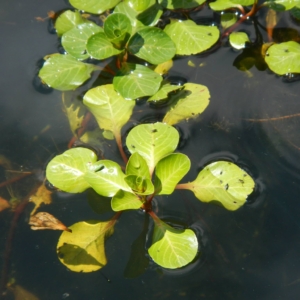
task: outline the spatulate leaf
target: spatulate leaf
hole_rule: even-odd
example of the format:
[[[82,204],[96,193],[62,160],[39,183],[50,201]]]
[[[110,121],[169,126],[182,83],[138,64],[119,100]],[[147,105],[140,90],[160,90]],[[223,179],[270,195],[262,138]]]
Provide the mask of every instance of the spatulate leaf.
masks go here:
[[[137,195],[130,192],[126,192],[126,191],[121,190],[116,193],[116,194],[112,199],[111,206],[112,204],[112,209],[115,211],[119,211],[131,209],[138,209],[142,206],[143,202],[141,201]]]

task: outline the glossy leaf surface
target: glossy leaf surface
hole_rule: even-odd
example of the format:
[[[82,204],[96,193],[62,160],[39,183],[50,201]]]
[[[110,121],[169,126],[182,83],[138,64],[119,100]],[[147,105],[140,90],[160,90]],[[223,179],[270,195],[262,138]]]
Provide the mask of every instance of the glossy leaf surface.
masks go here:
[[[140,200],[138,196],[130,192],[126,192],[126,191],[121,190],[116,193],[116,194],[112,199],[111,203],[113,211],[119,211],[131,209],[139,209],[142,205],[143,204],[141,200]]]
[[[249,38],[247,34],[244,32],[232,32],[229,37],[229,41],[232,47],[239,50],[245,48],[246,41],[247,42],[249,42]]]
[[[208,165],[201,171],[193,182],[186,184],[187,188],[194,192],[196,197],[203,202],[209,202],[214,200],[220,202],[226,209],[234,211],[240,207],[245,203],[247,198],[253,191],[255,184],[252,178],[243,170],[233,163],[225,161],[218,161]]]
[[[175,55],[176,49],[175,45],[169,36],[162,30],[158,28],[151,27],[147,27],[140,30],[133,35],[130,40],[128,44],[128,49],[130,53],[153,64],[159,64],[169,60]]]
[[[177,91],[184,88],[183,86],[177,85],[173,85],[169,83],[165,83],[167,84],[163,84],[160,89],[159,89],[157,93],[156,93],[148,99],[148,102],[154,101],[158,101],[163,100],[167,98],[171,92]]]
[[[114,46],[103,32],[99,32],[90,37],[87,42],[86,47],[88,54],[93,58],[101,60],[105,59],[112,56],[120,54],[123,51],[114,47]]]
[[[217,0],[213,2],[210,2],[209,4],[210,8],[216,11],[221,11],[229,8],[241,6],[240,5],[248,6],[246,5],[252,5],[254,2],[254,0],[245,0],[238,1],[240,0],[235,1],[229,0]],[[242,4],[239,2],[247,3],[249,4]]]
[[[121,129],[123,125],[127,123],[132,113],[132,111],[135,105],[135,101],[129,101],[125,100],[122,96],[116,93],[112,84],[107,84],[91,89],[84,95],[83,99],[83,103],[85,104],[95,117],[100,127],[101,128],[107,131],[109,131],[116,135],[120,134]]]
[[[129,6],[133,8],[134,10],[139,11],[145,11],[143,10],[147,9],[151,2],[151,0],[125,0],[124,2]]]
[[[176,54],[182,55],[186,55],[195,54],[202,52],[208,49],[212,46],[218,41],[219,37],[219,31],[217,27],[209,26],[204,26],[198,25],[194,22],[190,20],[182,21],[172,20],[170,24],[166,26],[164,30],[174,42],[176,46]]]
[[[103,30],[101,27],[92,22],[87,23],[81,24],[75,27],[63,34],[61,41],[63,46],[67,53],[80,60],[86,59],[90,56],[89,55],[86,51],[86,47],[87,41],[89,37],[98,32],[102,32]]]
[[[226,12],[221,15],[221,24],[224,29],[226,29],[233,25],[237,22],[237,15],[234,13],[226,13]]]
[[[114,13],[110,15],[109,15],[105,21],[104,24],[104,32],[111,43],[112,43],[118,48],[122,47],[127,41],[129,38],[131,34],[132,28],[130,19],[124,14],[122,13]]]
[[[130,157],[126,166],[126,175],[133,175],[140,176],[144,178],[151,179],[148,166],[144,158],[137,152],[134,152]]]
[[[166,114],[163,120],[166,124],[172,125],[176,124],[184,120],[195,117],[200,114],[205,110],[209,103],[210,95],[209,91],[207,87],[199,84],[187,83],[183,85],[184,89],[180,91],[175,94],[170,96],[173,103],[170,110]]]
[[[179,8],[185,9],[189,9],[194,8],[204,3],[206,1],[204,0],[165,0],[159,0],[158,2],[163,6],[166,8],[171,9],[181,9]]]
[[[167,224],[160,220],[155,220],[155,225],[153,234],[152,239],[152,245],[148,250],[149,254],[155,263],[165,268],[174,269],[182,267],[186,265],[192,261],[196,256],[198,249],[198,243],[197,238],[195,234],[192,230],[188,229],[175,229]]]
[[[59,260],[69,269],[76,272],[90,272],[98,270],[105,266],[107,264],[107,260],[104,247],[106,239],[113,234],[113,227],[114,223],[110,221],[106,222],[93,221],[78,222],[69,227],[72,231],[72,233],[68,232],[63,232],[60,237],[57,246],[57,252]]]
[[[81,148],[77,148],[69,149],[62,154],[54,157],[48,164],[46,170],[46,177],[50,182],[54,186],[63,191],[71,193],[79,193],[85,190],[90,187],[84,178],[87,171],[93,169],[92,164],[96,162],[97,158],[96,154],[92,151],[86,148]]]
[[[113,82],[114,88],[126,99],[134,99],[146,96],[151,96],[157,92],[160,86],[162,79],[160,75],[148,68],[142,65],[129,63],[125,63],[119,73],[114,77]]]
[[[114,196],[120,189],[131,192],[130,188],[124,179],[125,175],[122,171],[121,167],[116,163],[112,161],[108,160],[102,160],[94,163],[93,167],[95,171],[90,171],[85,174],[84,178],[97,193],[103,196],[110,197]]]
[[[55,24],[55,28],[57,32],[57,35],[60,36],[64,34],[66,32],[77,26],[77,25],[85,23],[87,20],[83,18],[79,12],[77,11],[74,12],[70,10],[68,10],[59,15],[59,16],[56,20]]]
[[[74,7],[80,10],[91,13],[96,14],[100,14],[106,11],[107,10],[111,9],[117,5],[121,0],[84,0],[86,1],[78,0],[70,0],[70,4]]]
[[[129,133],[126,140],[126,144],[130,152],[133,153],[137,152],[146,160],[149,169],[151,175],[158,161],[175,150],[178,144],[179,140],[179,135],[176,129],[166,124],[160,122],[152,124],[145,124],[139,125],[133,128]]]
[[[156,194],[162,195],[165,194],[172,194],[178,182],[186,175],[190,168],[190,162],[189,158],[185,155],[180,153],[172,153],[159,161],[156,167],[155,172],[155,182],[154,182]]]
[[[131,175],[127,175],[125,178],[126,183],[127,183],[134,192],[139,195],[149,195],[154,193],[154,187],[152,181],[148,178],[144,178],[144,176]]]
[[[39,76],[42,80],[44,82],[51,87],[62,91],[73,90],[84,83],[88,79],[90,78],[90,74],[97,68],[93,65],[84,63],[79,61],[75,58],[70,55],[54,54],[46,59],[42,68],[39,73]]]
[[[283,75],[289,73],[300,73],[300,44],[293,41],[283,43],[279,44],[275,44],[268,48],[267,53],[265,57],[265,60],[271,70],[279,75]]]

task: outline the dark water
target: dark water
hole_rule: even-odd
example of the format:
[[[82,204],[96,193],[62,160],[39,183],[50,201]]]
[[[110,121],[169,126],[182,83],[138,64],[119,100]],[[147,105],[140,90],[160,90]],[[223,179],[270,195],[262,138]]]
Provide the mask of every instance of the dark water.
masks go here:
[[[230,159],[247,169],[256,180],[258,189],[246,205],[234,213],[220,207],[201,203],[189,191],[176,191],[173,196],[156,199],[159,216],[165,218],[177,216],[177,220],[193,228],[201,238],[202,254],[194,264],[181,270],[173,271],[162,270],[151,262],[146,272],[134,279],[124,279],[124,273],[130,254],[131,245],[143,230],[144,214],[135,211],[124,213],[116,225],[114,235],[108,240],[106,250],[109,263],[99,273],[79,274],[68,271],[58,260],[56,254],[56,244],[60,233],[52,231],[32,232],[27,224],[31,207],[27,207],[18,224],[13,245],[11,275],[17,283],[43,300],[66,299],[238,299],[299,299],[300,291],[300,207],[299,203],[300,185],[299,170],[300,162],[299,117],[291,118],[280,121],[264,122],[251,122],[246,119],[261,119],[289,115],[299,112],[300,82],[286,83],[280,78],[267,71],[260,71],[253,67],[247,72],[241,72],[232,65],[239,54],[228,47],[223,47],[208,56],[197,56],[178,60],[170,74],[179,77],[208,86],[211,94],[211,103],[199,119],[178,126],[182,134],[181,152],[188,154],[192,162],[192,169],[183,181],[193,180],[203,165],[215,159]],[[45,94],[39,93],[32,84],[37,68],[37,64],[44,55],[57,52],[57,37],[47,32],[48,22],[38,22],[35,17],[46,17],[46,12],[51,10],[58,11],[67,7],[64,1],[12,1],[0,4],[1,69],[0,84],[1,89],[0,108],[0,153],[10,159],[19,170],[42,170],[50,156],[65,150],[71,135],[67,121],[61,109],[61,93],[55,92]],[[88,207],[86,194],[69,197],[55,195],[53,204],[46,209],[68,225],[86,219],[100,218]],[[0,214],[0,254],[3,255],[5,239],[12,214],[6,210]],[[32,178],[13,186],[23,197],[37,179]],[[152,115],[156,110],[140,106],[142,112],[133,121]],[[255,38],[252,26],[244,25],[251,38]],[[291,21],[282,17],[280,25],[288,26]],[[206,11],[197,17],[212,17],[212,12]],[[190,58],[197,67],[190,67],[186,64]],[[112,148],[111,153],[104,153],[112,158],[117,150]],[[1,196],[7,196],[6,190],[1,188]],[[1,169],[1,181],[5,180]]]

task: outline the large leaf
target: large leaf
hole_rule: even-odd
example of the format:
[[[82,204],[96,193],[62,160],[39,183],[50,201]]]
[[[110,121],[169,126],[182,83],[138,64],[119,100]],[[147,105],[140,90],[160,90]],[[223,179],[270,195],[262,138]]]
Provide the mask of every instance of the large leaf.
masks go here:
[[[148,68],[142,65],[129,63],[124,63],[121,70],[117,74],[114,78],[113,81],[114,88],[126,99],[134,99],[147,96],[151,96],[157,92],[160,86],[162,79],[160,75]]]
[[[189,159],[186,155],[179,153],[172,153],[159,161],[156,167],[155,172],[155,182],[154,182],[156,194],[160,194],[160,195],[173,193],[174,190],[177,184],[186,174],[189,170],[191,164]]]
[[[62,91],[71,90],[75,89],[86,81],[90,76],[91,72],[95,70],[97,67],[93,65],[84,63],[79,61],[75,58],[70,55],[54,54],[48,57],[47,57],[45,62],[39,73],[39,77],[49,86]]]
[[[199,84],[190,83],[186,83],[184,86],[184,90],[182,90],[173,95],[170,96],[173,103],[170,109],[166,114],[162,122],[168,123],[169,125],[173,125],[190,118],[194,118],[205,110],[209,103],[210,95],[209,91],[207,87]]]
[[[293,41],[283,43],[279,44],[275,44],[268,48],[267,53],[265,57],[265,60],[271,70],[279,75],[283,75],[289,73],[300,73],[300,44]]]
[[[133,35],[130,40],[128,44],[128,48],[129,52],[153,64],[159,64],[169,60],[175,55],[176,49],[175,45],[169,36],[165,32],[158,28],[152,27],[147,27],[140,30]]]
[[[137,152],[145,159],[149,168],[150,174],[152,174],[157,162],[165,156],[173,152],[176,148],[178,144],[179,140],[179,135],[176,129],[169,125],[157,122],[153,124],[145,124],[139,125],[133,128],[129,133],[126,140],[126,144],[130,152],[133,153]]]
[[[100,32],[91,36],[88,40],[86,46],[87,51],[89,55],[93,58],[101,60],[105,59],[112,56],[120,54],[122,50],[117,49],[110,41],[107,37],[104,32]]]
[[[103,196],[110,197],[114,196],[120,189],[131,192],[130,188],[124,179],[125,175],[122,171],[121,167],[116,163],[112,161],[108,160],[102,160],[93,164],[93,170],[86,172],[84,178],[97,193]]]
[[[196,197],[203,202],[217,201],[221,203],[226,209],[234,211],[240,207],[245,203],[248,196],[253,191],[255,184],[252,178],[243,170],[233,163],[225,161],[218,161],[208,165],[200,172],[195,180],[187,184],[178,185],[179,187],[189,189],[194,192]]]
[[[170,24],[166,26],[164,30],[172,39],[176,46],[176,54],[181,55],[187,55],[196,54],[204,51],[208,49],[212,46],[218,41],[219,37],[219,31],[217,27],[211,26],[201,26],[190,20],[182,21],[176,20],[172,20]]]
[[[121,0],[83,0],[85,1],[79,0],[70,0],[70,4],[74,7],[80,10],[95,14],[100,14],[116,6]]]
[[[129,101],[125,100],[122,96],[116,93],[114,89],[112,84],[107,84],[91,89],[84,95],[83,102],[85,104],[95,117],[100,127],[105,130],[112,132],[116,136],[120,135],[120,132],[123,125],[127,123],[132,113],[135,103],[134,101]]]
[[[152,244],[148,250],[149,254],[155,263],[165,268],[174,269],[182,267],[186,265],[192,261],[196,257],[198,250],[198,243],[197,238],[195,234],[192,230],[188,229],[175,229],[158,219],[154,219],[155,225],[153,234],[152,239]]]
[[[78,25],[86,22],[87,20],[83,18],[82,18],[81,14],[77,11],[74,12],[70,10],[68,10],[59,15],[59,16],[56,20],[55,24],[55,28],[57,32],[58,36],[60,36],[64,34],[66,32],[70,30]]]
[[[190,1],[184,0],[159,0],[158,2],[163,6],[166,8],[171,9],[189,9],[194,8],[204,3],[206,1],[204,0],[194,0]]]
[[[63,46],[67,53],[80,60],[86,59],[90,56],[89,55],[86,51],[86,47],[87,41],[89,37],[98,32],[102,32],[103,30],[101,27],[92,22],[81,24],[80,24],[63,34],[61,41]]]
[[[68,232],[63,232],[60,237],[57,246],[57,252],[59,260],[72,271],[79,272],[90,272],[98,270],[107,264],[107,260],[104,247],[106,239],[113,234],[114,229],[113,226],[115,222],[112,221],[102,222],[92,220],[90,221],[78,222],[69,227],[72,231],[72,233]]]
[[[86,148],[74,148],[66,151],[62,154],[54,157],[48,164],[46,170],[46,178],[56,187],[63,191],[71,193],[79,193],[85,190],[90,187],[84,178],[86,172],[93,169],[92,164],[97,161],[97,157],[94,152]]]
[[[124,190],[119,190],[116,194],[112,199],[111,204],[113,210],[116,211],[121,211],[131,209],[139,209],[142,205],[143,203],[138,196],[130,192],[122,191]]]
[[[109,15],[105,21],[104,24],[104,32],[111,43],[112,43],[119,49],[125,45],[131,34],[132,28],[130,19],[124,14],[122,13],[114,13],[110,15]]]

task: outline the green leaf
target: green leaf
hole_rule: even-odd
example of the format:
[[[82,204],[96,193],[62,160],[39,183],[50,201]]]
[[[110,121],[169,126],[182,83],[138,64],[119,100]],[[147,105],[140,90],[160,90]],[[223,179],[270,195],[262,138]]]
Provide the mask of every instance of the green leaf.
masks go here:
[[[152,245],[148,250],[149,254],[154,261],[156,263],[164,268],[173,269],[179,268],[184,266],[191,262],[196,256],[198,251],[198,243],[197,238],[195,234],[192,230],[188,229],[175,229],[158,219],[156,221],[154,218],[155,223],[154,232],[152,238]]]
[[[289,73],[300,73],[300,44],[294,41],[285,42],[280,44],[275,44],[268,48],[265,58],[266,63],[267,63],[269,68],[274,72],[280,75],[283,75]]]
[[[160,6],[160,5],[157,4],[155,0],[151,0],[150,6],[145,10],[138,14],[136,17],[143,25],[148,26],[154,26],[157,24],[161,17],[163,13],[163,11]]]
[[[125,175],[122,171],[121,167],[116,163],[112,161],[108,160],[101,160],[93,164],[93,170],[86,172],[84,178],[97,193],[103,196],[110,197],[114,196],[120,189],[131,192],[130,188],[124,179]]]
[[[221,15],[221,24],[224,30],[225,29],[226,29],[230,27],[236,23],[237,21],[237,15],[234,13],[228,13],[226,12]]]
[[[44,64],[39,73],[39,76],[42,80],[44,82],[51,87],[61,91],[72,90],[83,84],[86,80],[90,78],[91,72],[95,70],[96,66],[89,64],[84,63],[79,61],[70,55],[54,54],[45,59]]]
[[[175,44],[177,49],[175,54],[182,55],[187,55],[196,54],[204,51],[208,49],[212,46],[218,41],[219,37],[219,31],[217,27],[211,26],[201,26],[190,20],[183,21],[177,20],[172,20],[170,24],[165,27],[164,31],[168,34]]]
[[[112,209],[115,211],[119,211],[131,209],[139,209],[143,204],[139,197],[131,192],[128,192],[121,190],[120,189],[112,199],[111,206],[112,204]]]
[[[104,32],[111,43],[112,43],[119,49],[123,47],[126,43],[130,36],[132,31],[131,21],[130,20],[125,14],[121,13],[114,13],[110,15],[109,15],[105,21],[104,24]]]
[[[158,91],[158,92],[153,95],[153,96],[148,99],[148,102],[154,101],[158,101],[163,100],[167,98],[171,92],[177,91],[183,89],[184,89],[184,87],[179,85],[173,85],[169,83],[166,83],[161,86],[161,87]]]
[[[85,104],[95,117],[98,123],[99,127],[107,131],[112,132],[115,136],[119,137],[123,125],[127,123],[132,113],[132,111],[135,105],[135,101],[129,101],[125,100],[122,96],[116,93],[114,89],[112,84],[107,84],[91,89],[84,95],[83,99],[83,103]]]
[[[201,171],[193,182],[187,184],[183,184],[183,188],[187,188],[194,192],[196,197],[203,202],[209,202],[214,200],[219,202],[227,209],[232,211],[236,210],[245,203],[248,195],[251,194],[254,188],[255,184],[252,178],[243,170],[233,163],[225,161],[218,161],[208,165]]]
[[[250,42],[249,38],[247,34],[243,32],[232,32],[229,37],[229,41],[232,47],[239,50],[245,48],[245,46],[246,42]]]
[[[124,63],[121,70],[117,74],[113,79],[113,83],[115,90],[119,93],[126,99],[134,99],[146,96],[151,96],[157,92],[160,86],[162,79],[160,75],[148,68],[142,65],[129,63]]]
[[[189,9],[194,8],[204,3],[206,1],[204,0],[158,0],[159,3],[164,7],[168,9]]]
[[[159,161],[156,167],[155,172],[155,182],[154,182],[156,194],[162,195],[165,194],[172,194],[178,182],[186,175],[190,168],[190,162],[189,158],[185,155],[180,153],[172,153]]]
[[[140,176],[146,179],[151,179],[148,166],[145,160],[139,153],[135,152],[130,157],[126,166],[126,175],[133,175]]]
[[[130,21],[133,28],[132,27],[132,32],[136,31],[137,28],[145,26],[138,20],[137,19],[138,12],[128,5],[128,3],[122,2],[121,2],[115,7],[114,12],[115,13],[122,13],[128,17]]]
[[[71,193],[80,193],[90,187],[84,178],[86,172],[93,169],[92,164],[96,162],[97,158],[96,154],[92,151],[86,148],[81,148],[77,148],[69,149],[62,154],[54,157],[48,164],[46,170],[46,177],[49,181],[53,185],[63,191]]]
[[[238,7],[242,5],[243,6],[248,6],[254,4],[254,0],[236,0],[238,1],[230,0],[217,0],[214,2],[210,2],[209,5],[212,10],[219,11],[225,10],[229,8]],[[241,3],[245,3],[246,4],[241,4]]]
[[[100,32],[91,36],[88,40],[86,46],[87,51],[89,55],[93,58],[101,60],[108,58],[112,56],[120,54],[122,50],[117,49],[109,40],[106,35],[102,32]]]
[[[176,148],[178,144],[179,140],[179,135],[176,129],[166,124],[157,122],[153,124],[142,124],[135,127],[130,131],[128,135],[126,140],[126,144],[130,152],[133,153],[138,152],[145,160],[149,168],[150,174],[152,174],[157,162],[167,155],[173,152]]]
[[[67,53],[80,60],[88,59],[89,55],[86,51],[86,47],[87,41],[89,37],[98,32],[103,32],[103,29],[99,26],[92,22],[87,23],[81,24],[76,27],[75,27],[63,34],[61,41],[63,46]]]
[[[81,14],[77,11],[74,12],[70,10],[68,10],[59,15],[59,16],[56,20],[55,24],[55,28],[57,32],[57,35],[60,36],[64,34],[66,32],[70,30],[80,24],[87,22],[87,20],[83,18],[82,18]]]
[[[130,40],[128,44],[128,49],[130,53],[153,64],[159,64],[169,60],[175,55],[176,49],[175,45],[169,36],[165,32],[158,28],[151,27],[147,27],[140,30],[133,35]]]
[[[151,2],[151,0],[125,0],[124,2],[129,6],[133,8],[135,10],[139,12],[139,11],[143,11],[147,9],[149,6]]]
[[[191,83],[184,84],[184,89],[175,94],[170,96],[173,102],[173,103],[170,109],[166,114],[163,120],[166,124],[172,125],[176,124],[182,121],[190,118],[194,118],[205,110],[209,103],[210,95],[209,91],[207,87],[202,85]]]
[[[295,7],[300,7],[300,1],[298,0],[271,0],[266,2],[262,4],[265,6],[267,6],[272,9],[276,11],[283,11],[290,10]]]
[[[104,247],[106,239],[113,234],[115,222],[110,221],[102,222],[91,220],[90,221],[78,222],[69,227],[72,231],[72,233],[65,231],[60,236],[57,246],[57,252],[59,260],[69,269],[75,272],[92,272],[100,269],[107,264],[107,260]]]
[[[121,0],[74,0],[70,0],[70,4],[74,7],[80,10],[91,13],[96,14],[100,14],[116,6]]]
[[[153,184],[151,180],[147,178],[144,178],[144,176],[131,175],[127,175],[125,178],[126,183],[127,183],[134,192],[139,195],[149,195],[154,193],[154,188]],[[149,174],[149,169],[148,172]]]

